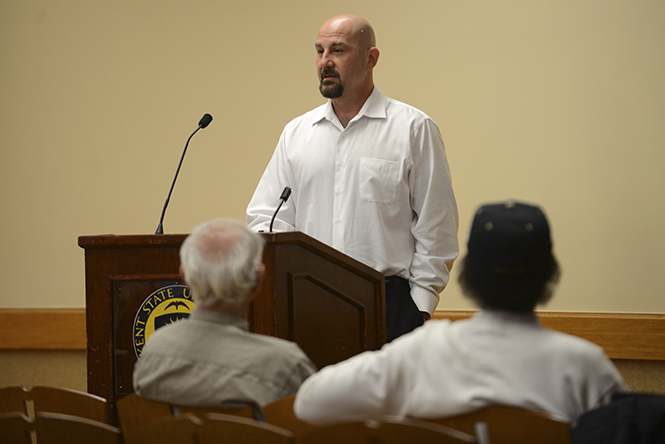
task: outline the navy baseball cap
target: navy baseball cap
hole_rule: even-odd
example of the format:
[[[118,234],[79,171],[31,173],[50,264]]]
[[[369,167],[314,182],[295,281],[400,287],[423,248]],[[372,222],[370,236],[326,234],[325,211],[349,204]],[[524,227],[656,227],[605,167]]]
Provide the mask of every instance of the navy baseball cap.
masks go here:
[[[475,214],[470,233],[468,243],[467,261],[471,261],[477,266],[483,267],[496,274],[517,275],[540,268],[552,260],[552,244],[549,225],[545,214],[539,207],[518,201],[511,200],[505,202],[482,205]]]

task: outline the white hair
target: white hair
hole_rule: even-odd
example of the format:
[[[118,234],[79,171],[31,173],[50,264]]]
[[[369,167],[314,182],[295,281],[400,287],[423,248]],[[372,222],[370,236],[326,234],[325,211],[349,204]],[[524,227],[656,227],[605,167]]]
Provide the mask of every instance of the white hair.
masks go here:
[[[186,281],[191,291],[195,303],[203,308],[209,307],[219,302],[239,307],[244,303],[257,281],[265,241],[259,234],[251,231],[239,221],[228,219],[216,219],[197,226],[183,243],[180,250],[180,259]]]

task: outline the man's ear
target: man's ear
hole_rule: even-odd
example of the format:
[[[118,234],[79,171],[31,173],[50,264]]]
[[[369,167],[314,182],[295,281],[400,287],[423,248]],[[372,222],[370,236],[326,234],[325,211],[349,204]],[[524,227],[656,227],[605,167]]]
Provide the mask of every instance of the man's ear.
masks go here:
[[[368,51],[368,63],[367,67],[371,70],[372,69],[377,65],[380,54],[379,50],[375,47],[371,47]]]

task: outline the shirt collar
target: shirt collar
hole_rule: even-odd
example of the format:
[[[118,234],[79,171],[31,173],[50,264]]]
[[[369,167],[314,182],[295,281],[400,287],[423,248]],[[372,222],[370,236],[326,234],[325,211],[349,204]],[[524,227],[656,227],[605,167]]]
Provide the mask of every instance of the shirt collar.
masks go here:
[[[207,310],[199,309],[195,308],[190,312],[189,320],[217,323],[239,328],[239,329],[248,330],[248,324],[246,320],[231,314]]]
[[[375,85],[372,92],[359,112],[351,121],[354,121],[366,116],[370,118],[386,118],[386,98]],[[319,122],[323,119],[333,122],[337,119],[333,107],[331,99],[329,99],[326,105],[319,108],[318,113],[314,118],[313,125]]]
[[[484,319],[491,319],[506,323],[516,324],[519,323],[539,323],[539,319],[534,312],[522,313],[511,312],[503,310],[482,309],[475,315]]]

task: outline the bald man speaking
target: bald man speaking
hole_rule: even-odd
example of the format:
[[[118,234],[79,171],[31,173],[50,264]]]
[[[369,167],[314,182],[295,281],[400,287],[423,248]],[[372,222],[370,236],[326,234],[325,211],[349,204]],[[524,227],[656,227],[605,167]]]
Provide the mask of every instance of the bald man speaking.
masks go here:
[[[383,273],[386,277],[386,316],[388,341],[413,330],[430,318],[449,279],[450,269],[459,252],[457,237],[458,214],[442,137],[436,123],[427,115],[416,108],[384,96],[374,83],[373,73],[379,59],[374,30],[367,20],[352,14],[332,17],[321,26],[315,43],[317,72],[320,92],[328,102],[289,122],[284,129],[271,159],[247,208],[247,224],[251,229],[267,231],[283,189],[288,186],[293,190],[292,198],[283,205],[273,225],[273,231],[300,231]]]

